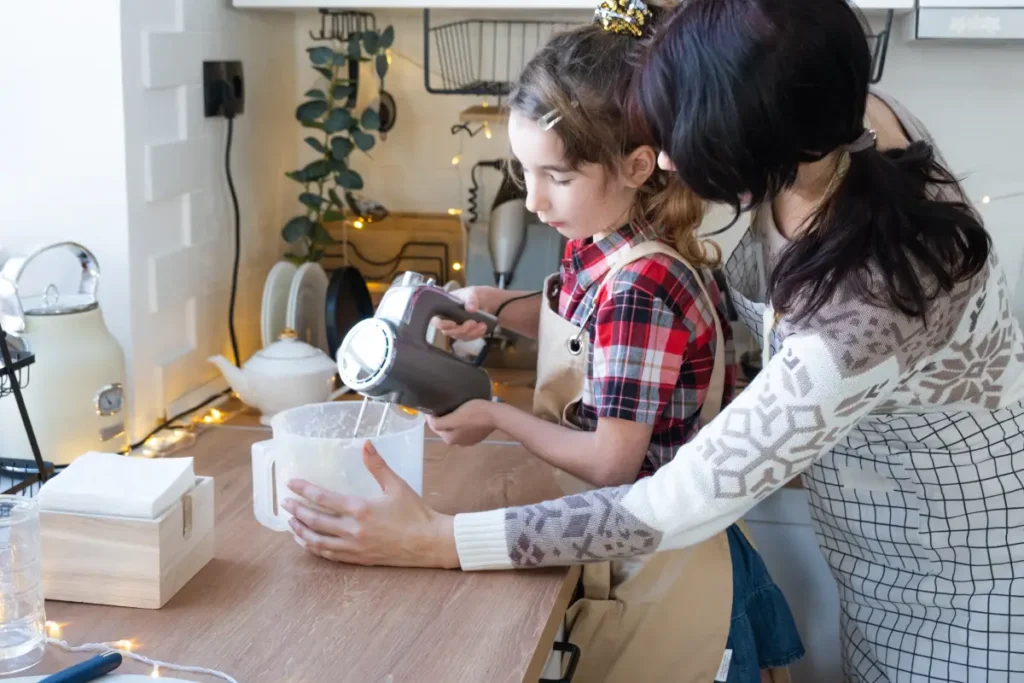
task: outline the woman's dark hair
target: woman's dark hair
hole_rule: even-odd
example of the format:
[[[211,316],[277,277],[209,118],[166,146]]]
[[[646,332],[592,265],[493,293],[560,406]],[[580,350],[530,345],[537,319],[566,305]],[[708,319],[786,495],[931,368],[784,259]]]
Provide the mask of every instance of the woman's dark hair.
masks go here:
[[[860,17],[845,0],[688,0],[660,28],[634,85],[633,95],[645,125],[675,165],[682,182],[708,201],[730,204],[738,212],[766,202],[794,183],[799,165],[821,159],[839,149],[833,188],[776,264],[768,287],[775,309],[799,319],[814,314],[844,286],[867,302],[897,309],[912,317],[925,317],[930,299],[983,270],[990,250],[990,238],[950,172],[937,163],[932,147],[918,140],[905,149],[880,151],[873,147],[851,154],[843,149],[862,135],[873,60]]]
[[[633,126],[629,116],[630,85],[649,38],[650,27],[656,24],[661,10],[651,6],[650,20],[643,37],[609,31],[594,23],[554,35],[529,61],[513,86],[508,101],[509,109],[535,121],[554,110],[561,118],[551,130],[558,135],[563,144],[567,163],[574,167],[587,163],[599,164],[609,171],[617,173],[622,158],[643,145],[654,145],[649,132],[642,127]],[[681,183],[673,173],[657,169],[639,190],[631,218],[636,223],[647,223],[662,232],[660,236],[696,267],[716,265],[720,255],[717,245],[697,238],[697,232],[704,215],[705,203]]]

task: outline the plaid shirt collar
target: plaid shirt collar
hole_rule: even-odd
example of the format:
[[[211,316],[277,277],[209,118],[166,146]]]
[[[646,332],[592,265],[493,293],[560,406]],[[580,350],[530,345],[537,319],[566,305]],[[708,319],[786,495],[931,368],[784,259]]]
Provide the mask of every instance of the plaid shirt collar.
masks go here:
[[[575,274],[577,288],[586,291],[594,284],[601,281],[611,268],[614,262],[614,257],[633,246],[648,241],[658,239],[656,232],[652,226],[638,226],[628,224],[598,239],[590,238],[583,240],[575,240],[570,243],[570,257],[566,265]]]

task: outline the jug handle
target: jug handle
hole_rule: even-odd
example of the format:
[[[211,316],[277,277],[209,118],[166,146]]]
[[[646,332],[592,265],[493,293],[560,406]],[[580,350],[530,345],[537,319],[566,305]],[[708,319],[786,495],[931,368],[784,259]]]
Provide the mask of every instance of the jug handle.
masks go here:
[[[274,476],[272,469],[275,462],[275,452],[272,446],[272,441],[262,441],[252,445],[253,499],[254,515],[260,524],[275,531],[290,531],[290,526],[273,508],[273,499],[275,487]]]

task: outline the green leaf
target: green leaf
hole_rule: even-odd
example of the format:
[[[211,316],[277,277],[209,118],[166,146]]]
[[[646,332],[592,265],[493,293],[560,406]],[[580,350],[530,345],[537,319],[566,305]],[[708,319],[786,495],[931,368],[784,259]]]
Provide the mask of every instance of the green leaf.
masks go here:
[[[326,95],[322,90],[316,89],[311,89],[305,93],[305,96],[310,98],[322,100],[326,99]]]
[[[329,232],[325,229],[321,223],[318,223],[314,225],[312,240],[313,239],[316,244],[336,244],[337,242]]]
[[[368,108],[363,113],[361,117],[360,123],[365,130],[377,130],[380,126],[380,121],[379,114],[374,110]]]
[[[347,169],[348,167],[345,161],[343,160],[336,159],[332,157],[330,160],[331,171],[336,174],[340,173]]]
[[[320,159],[309,164],[303,169],[303,173],[308,181],[316,181],[320,180],[328,175],[330,171],[329,163],[324,159]]]
[[[359,59],[361,56],[360,37],[358,33],[356,33],[349,38],[348,47],[348,57],[355,59]]]
[[[333,79],[334,75],[331,69],[324,67],[315,67],[315,70],[321,74],[325,78],[330,82]]]
[[[311,147],[318,152],[322,153],[326,153],[327,151],[323,145],[320,140],[310,136],[305,138],[304,141]]]
[[[342,201],[333,188],[329,188],[328,193],[330,200],[332,204],[340,209],[344,208]]]
[[[303,127],[312,129],[323,130],[323,124],[318,121],[304,121],[300,123]]]
[[[392,26],[387,26],[380,35],[380,49],[388,49],[393,44],[395,32]]]
[[[347,169],[336,176],[336,180],[338,184],[348,190],[359,190],[363,188],[363,180],[360,175],[351,169]]]
[[[350,192],[346,192],[345,197],[346,202],[350,210],[353,214],[357,216],[361,215],[361,208],[358,204],[354,196]]]
[[[284,254],[284,259],[296,265],[300,265],[306,261],[305,257],[295,254],[289,253]]]
[[[327,210],[323,215],[323,220],[328,221],[339,221],[344,220],[345,216],[344,213],[338,211],[332,210]]]
[[[351,95],[354,89],[351,85],[333,85],[333,96],[336,101],[346,100]]]
[[[322,197],[313,193],[305,192],[299,195],[299,201],[310,208],[318,209],[323,201],[324,201]]]
[[[292,171],[285,173],[286,177],[301,183],[305,183],[309,182],[305,175],[305,171],[303,168],[302,170]]]
[[[338,52],[334,54],[334,58],[333,62],[335,66],[344,66],[350,58],[346,53],[342,52]]]
[[[321,100],[312,100],[304,103],[297,108],[296,113],[296,118],[300,121],[304,122],[317,120],[327,111],[328,107],[327,103]]]
[[[373,148],[375,141],[374,137],[362,131],[353,131],[351,134],[355,145],[361,150],[365,152]]]
[[[349,155],[353,148],[353,141],[347,137],[341,136],[337,136],[331,139],[331,148],[333,158],[337,160],[345,160]]]
[[[324,123],[324,130],[330,134],[336,133],[347,128],[352,120],[351,114],[348,110],[341,108],[334,108]]]
[[[324,65],[329,63],[334,57],[334,52],[329,47],[321,46],[307,48],[307,49],[311,62],[316,65]]]
[[[363,36],[363,45],[368,53],[374,54],[379,50],[380,35],[374,31],[367,31]]]
[[[293,243],[303,238],[311,238],[315,224],[306,216],[298,216],[291,219],[282,230],[282,235],[285,241],[289,243]]]
[[[376,71],[380,79],[384,78],[388,70],[389,65],[385,54],[377,54],[375,61]]]

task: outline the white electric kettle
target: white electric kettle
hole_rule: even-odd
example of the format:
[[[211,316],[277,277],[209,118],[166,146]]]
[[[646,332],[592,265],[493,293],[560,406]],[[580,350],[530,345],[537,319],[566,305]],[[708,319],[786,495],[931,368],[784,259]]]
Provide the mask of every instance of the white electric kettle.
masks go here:
[[[127,447],[126,415],[124,390],[126,371],[123,350],[105,325],[96,296],[100,272],[96,257],[82,245],[70,241],[45,246],[25,257],[17,256],[8,259],[0,273],[0,326],[36,356],[22,393],[44,460],[60,467],[88,451],[119,452]],[[77,293],[63,293],[52,283],[42,295],[24,296],[19,292],[19,282],[27,266],[42,253],[61,248],[71,251],[82,268]],[[7,458],[31,460],[31,452],[16,402],[0,400],[0,452]]]

